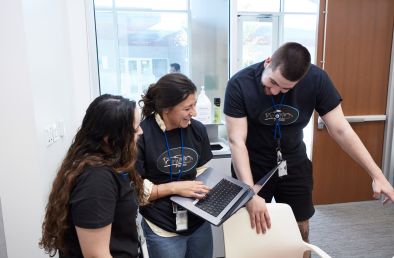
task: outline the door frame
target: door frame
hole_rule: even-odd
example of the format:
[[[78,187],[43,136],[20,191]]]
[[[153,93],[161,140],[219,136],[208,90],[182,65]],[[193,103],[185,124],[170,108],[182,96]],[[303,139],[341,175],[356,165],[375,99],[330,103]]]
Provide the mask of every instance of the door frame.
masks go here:
[[[393,185],[394,178],[394,116],[394,28],[393,30],[393,36],[391,52],[390,70],[387,96],[386,117],[385,129],[384,136],[384,140],[382,158],[382,171],[387,180]],[[384,197],[382,195],[381,199],[382,201]]]

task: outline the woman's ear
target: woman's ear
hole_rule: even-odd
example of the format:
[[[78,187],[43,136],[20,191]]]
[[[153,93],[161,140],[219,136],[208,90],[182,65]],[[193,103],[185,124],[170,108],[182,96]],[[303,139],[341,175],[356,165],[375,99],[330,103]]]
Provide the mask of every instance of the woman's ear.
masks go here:
[[[165,109],[161,112],[163,112],[163,114],[168,114],[169,113],[169,109]]]

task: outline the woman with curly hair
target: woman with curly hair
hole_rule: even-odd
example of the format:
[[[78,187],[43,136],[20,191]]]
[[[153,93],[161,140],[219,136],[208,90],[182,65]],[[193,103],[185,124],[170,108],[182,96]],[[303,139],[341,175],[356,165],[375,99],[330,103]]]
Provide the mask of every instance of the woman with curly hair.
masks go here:
[[[156,83],[151,85],[139,103],[142,107],[142,119],[141,126],[144,131],[138,142],[139,151],[136,168],[143,178],[146,191],[149,195],[149,200],[154,202],[150,205],[140,207],[140,214],[144,217],[141,223],[145,236],[150,258],[183,258],[187,257],[204,258],[212,258],[213,252],[213,238],[210,224],[202,219],[170,201],[170,197],[175,194],[187,197],[202,198],[211,191],[209,187],[198,181],[193,180],[207,168],[207,164],[213,157],[205,125],[191,118],[196,115],[196,86],[185,75],[178,73],[170,73],[159,79]]]
[[[46,209],[46,213],[42,227],[43,233],[42,238],[39,244],[52,258],[58,250],[60,258],[99,257],[138,257],[138,237],[136,225],[136,220],[138,205],[146,198],[143,185],[143,180],[134,168],[137,152],[136,143],[143,130],[139,126],[140,117],[135,103],[119,96],[103,95],[94,100],[88,108],[82,123],[54,180]]]

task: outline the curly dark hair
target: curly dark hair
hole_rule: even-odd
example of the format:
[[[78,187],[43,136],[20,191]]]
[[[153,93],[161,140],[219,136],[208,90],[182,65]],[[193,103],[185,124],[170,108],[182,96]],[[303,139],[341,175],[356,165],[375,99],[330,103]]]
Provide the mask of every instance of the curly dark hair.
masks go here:
[[[114,96],[106,94],[95,99],[90,105],[87,110],[81,126],[78,131],[58,171],[51,190],[46,208],[46,212],[42,226],[42,237],[39,243],[39,247],[44,249],[46,253],[52,257],[56,255],[58,249],[67,254],[67,247],[65,243],[65,231],[69,227],[67,218],[68,212],[68,203],[75,178],[83,172],[86,167],[91,166],[96,167],[107,166],[113,169],[117,173],[130,173],[132,184],[138,197],[138,202],[141,203],[146,198],[142,179],[134,167],[137,155],[137,149],[134,137],[136,132],[134,126],[136,103],[120,96]],[[104,137],[108,137],[108,142],[104,141]]]

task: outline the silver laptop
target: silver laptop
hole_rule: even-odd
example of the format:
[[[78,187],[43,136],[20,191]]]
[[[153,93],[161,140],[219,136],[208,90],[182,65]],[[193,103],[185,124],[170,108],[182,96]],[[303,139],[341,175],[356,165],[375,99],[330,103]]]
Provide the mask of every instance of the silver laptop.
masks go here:
[[[172,196],[171,200],[184,208],[209,222],[215,226],[219,226],[241,208],[257,194],[266,183],[273,175],[277,171],[280,176],[287,175],[287,166],[286,161],[282,161],[252,187],[238,180],[219,172],[209,168],[194,180],[203,182],[206,185],[211,188],[211,192],[202,199],[184,197],[180,196]]]

